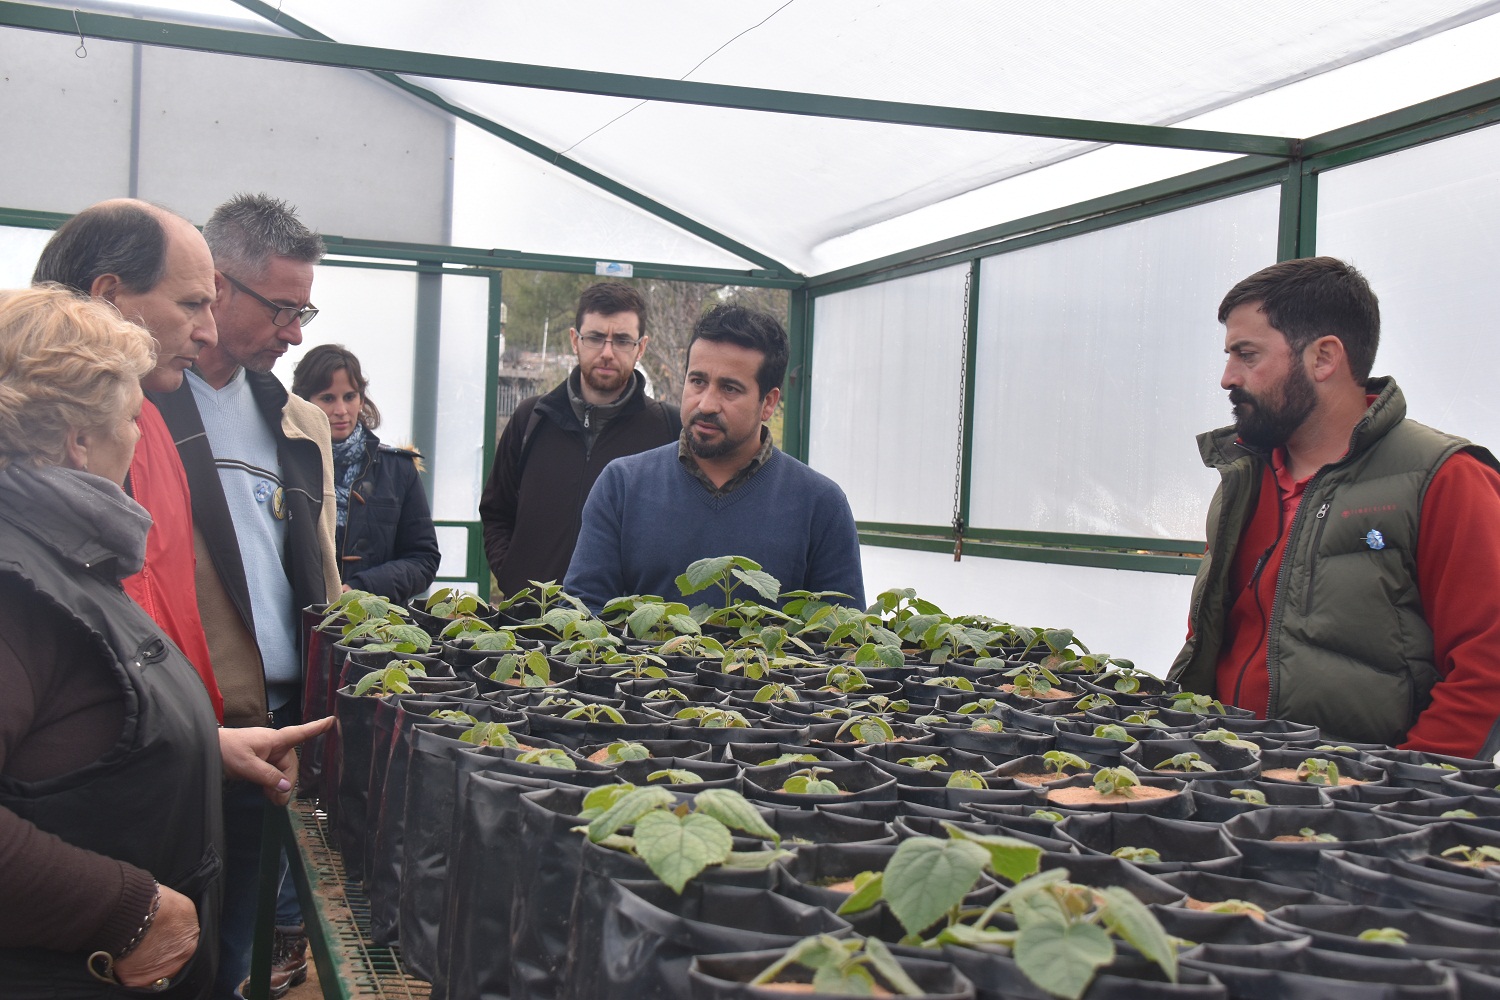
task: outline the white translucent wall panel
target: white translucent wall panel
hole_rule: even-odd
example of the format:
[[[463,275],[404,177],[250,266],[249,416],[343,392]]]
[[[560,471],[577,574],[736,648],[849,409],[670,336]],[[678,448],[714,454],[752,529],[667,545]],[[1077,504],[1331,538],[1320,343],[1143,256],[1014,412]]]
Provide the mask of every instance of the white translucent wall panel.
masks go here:
[[[950,555],[864,545],[861,550],[867,600],[893,587],[911,587],[950,614],[979,613],[1029,627],[1070,627],[1089,648],[1134,660],[1137,666],[1163,676],[1183,644],[1193,581],[1191,576],[1070,566],[968,556],[955,564]]]
[[[1275,261],[1278,191],[1272,188],[986,259],[981,277],[971,521],[975,527],[1191,539],[1203,538],[1203,517],[1218,477],[1200,464],[1194,435],[1229,422],[1228,403],[1218,383],[1222,368],[1223,331],[1216,320],[1218,302],[1237,280]]]
[[[433,511],[437,519],[477,520],[477,505],[483,485],[485,422],[485,389],[492,374],[486,366],[486,351],[489,279],[481,277],[445,275],[442,279],[442,335],[439,362],[439,391],[437,403],[437,446],[433,471]]]
[[[453,218],[453,243],[460,246],[525,250],[532,253],[742,269],[755,266],[660,219],[469,124],[456,123]]]
[[[0,122],[4,123],[4,141],[0,141],[0,206],[73,213],[99,200],[129,194],[131,139],[132,46],[90,41],[86,60],[74,57],[78,38],[0,27]]]
[[[1494,389],[1500,358],[1493,291],[1500,244],[1500,128],[1492,127],[1324,173],[1319,180],[1317,251],[1350,261],[1362,270],[1381,301],[1382,337],[1373,372],[1394,376],[1405,394],[1411,418],[1500,450],[1500,406]]]
[[[951,521],[962,400],[959,392],[967,264],[816,298],[811,371],[810,464],[839,483],[848,496],[857,520],[944,525]]]
[[[467,571],[467,552],[468,528],[456,526],[440,526],[435,529],[441,553],[440,562],[436,576],[441,577],[462,577]]]
[[[288,351],[274,371],[285,385],[291,386],[296,363],[314,346],[327,343],[340,343],[357,355],[369,384],[369,392],[381,410],[382,422],[376,433],[386,444],[399,445],[412,443],[413,344],[416,307],[416,275],[409,272],[329,266],[317,267],[311,299],[321,310],[316,320],[304,329],[303,344]]]
[[[218,204],[241,191],[268,192],[298,205],[303,221],[321,231],[346,236],[428,243],[447,243],[450,202],[450,117],[360,72],[88,39],[86,59],[76,59],[77,37],[0,28],[0,117],[6,125],[6,141],[0,144],[0,206],[72,213],[105,198],[133,192],[203,223]],[[138,101],[138,123],[131,122]]]
[[[9,227],[0,227],[0,288],[19,288],[29,285],[37,260],[44,246],[54,233],[50,230],[44,230]]]

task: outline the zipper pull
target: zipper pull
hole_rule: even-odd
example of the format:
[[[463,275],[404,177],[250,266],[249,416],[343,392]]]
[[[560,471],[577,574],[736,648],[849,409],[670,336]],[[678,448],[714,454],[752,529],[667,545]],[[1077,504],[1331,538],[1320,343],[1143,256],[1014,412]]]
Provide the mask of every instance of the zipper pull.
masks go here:
[[[1323,504],[1316,513],[1316,519],[1323,519],[1328,512],[1331,506],[1331,501],[1323,503]]]
[[[590,422],[592,407],[586,405],[583,425],[586,430],[590,428]]]

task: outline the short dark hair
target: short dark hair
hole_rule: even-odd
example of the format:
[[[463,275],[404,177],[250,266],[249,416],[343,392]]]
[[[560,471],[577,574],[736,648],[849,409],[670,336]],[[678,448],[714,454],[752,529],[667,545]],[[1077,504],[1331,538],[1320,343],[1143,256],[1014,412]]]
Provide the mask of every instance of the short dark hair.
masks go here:
[[[143,205],[122,201],[116,201],[93,206],[77,214],[58,229],[43,249],[32,276],[32,283],[55,282],[87,296],[98,277],[114,273],[130,293],[143,294],[154,288],[164,275],[166,264],[167,233],[159,217]]]
[[[291,393],[308,400],[329,387],[334,375],[341,369],[345,371],[352,386],[362,395],[362,405],[357,419],[368,429],[373,430],[380,426],[380,412],[368,394],[368,381],[364,378],[358,357],[341,344],[323,344],[312,348],[298,363],[294,371]]]
[[[695,323],[688,346],[689,359],[693,343],[701,339],[713,342],[727,342],[762,353],[763,358],[756,375],[761,399],[765,398],[773,388],[779,388],[784,378],[789,358],[789,341],[784,328],[777,318],[767,313],[739,306],[719,305],[703,314]]]
[[[642,295],[633,287],[622,282],[611,281],[593,284],[585,289],[580,295],[575,316],[574,329],[581,331],[584,316],[588,313],[610,316],[627,312],[633,313],[638,316],[639,336],[647,336],[647,305]]]
[[[1252,274],[1234,286],[1219,305],[1218,319],[1222,324],[1237,306],[1257,303],[1270,325],[1284,335],[1293,354],[1298,354],[1319,337],[1332,335],[1342,341],[1354,379],[1362,384],[1369,378],[1379,344],[1380,322],[1378,299],[1362,274],[1352,266],[1334,257],[1323,256],[1283,261]]]
[[[307,228],[297,217],[295,208],[284,201],[264,194],[239,194],[218,207],[203,228],[203,234],[213,256],[215,267],[241,280],[255,280],[263,276],[272,257],[284,257],[298,262],[315,264],[324,256],[325,246],[320,236]]]

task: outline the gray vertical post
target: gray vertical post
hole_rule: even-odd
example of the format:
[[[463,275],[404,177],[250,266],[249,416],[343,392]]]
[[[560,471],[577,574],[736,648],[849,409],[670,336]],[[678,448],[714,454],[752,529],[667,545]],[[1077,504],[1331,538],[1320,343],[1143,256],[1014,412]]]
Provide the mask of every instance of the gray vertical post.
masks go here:
[[[422,477],[424,487],[431,498],[433,490],[433,471],[440,458],[436,449],[443,276],[439,273],[418,273],[417,278],[415,319],[415,335],[413,341],[413,405],[412,428],[414,443],[424,457]]]

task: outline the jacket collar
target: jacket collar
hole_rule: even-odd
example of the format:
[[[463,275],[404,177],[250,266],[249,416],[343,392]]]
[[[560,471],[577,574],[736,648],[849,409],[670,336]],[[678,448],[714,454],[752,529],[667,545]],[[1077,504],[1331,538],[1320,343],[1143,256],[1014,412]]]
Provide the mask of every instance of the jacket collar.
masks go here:
[[[556,387],[539,398],[536,408],[562,426],[581,431],[582,427],[573,409],[570,397],[570,383],[581,376],[580,369],[576,366],[566,379]],[[633,376],[632,388],[622,401],[612,404],[619,407],[616,415],[629,413],[643,406],[645,401],[645,381],[637,371]]]
[[[1351,433],[1349,450],[1340,463],[1361,455],[1406,417],[1406,406],[1404,396],[1392,377],[1371,377],[1366,383],[1366,395],[1375,394],[1376,398]],[[1267,461],[1268,455],[1239,441],[1236,426],[1230,425],[1200,434],[1197,438],[1201,457],[1207,467],[1219,469],[1249,457]]]
[[[148,512],[114,483],[102,477],[58,466],[35,466],[13,462],[0,472],[0,516],[53,550],[63,561],[119,579],[139,571],[144,563],[147,534],[152,521]]]

